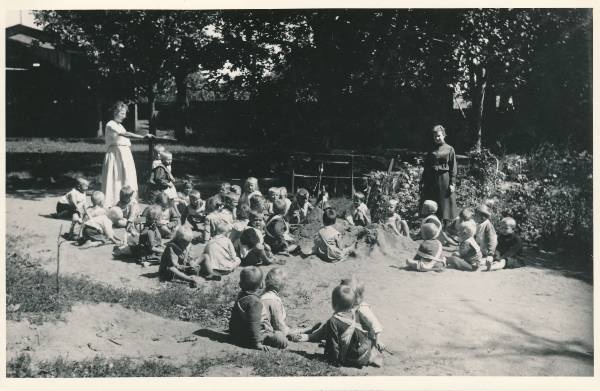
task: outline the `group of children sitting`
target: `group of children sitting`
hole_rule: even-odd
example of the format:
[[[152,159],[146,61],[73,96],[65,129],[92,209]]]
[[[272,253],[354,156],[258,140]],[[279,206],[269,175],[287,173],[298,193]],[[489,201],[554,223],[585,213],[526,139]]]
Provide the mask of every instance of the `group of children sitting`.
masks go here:
[[[259,267],[245,267],[240,274],[240,292],[233,306],[229,323],[229,333],[233,342],[242,347],[264,350],[271,348],[286,349],[288,341],[299,342],[312,342],[324,344],[326,360],[335,365],[361,367],[370,365],[379,367],[383,366],[382,352],[387,351],[381,339],[382,326],[367,303],[363,301],[364,284],[354,276],[348,279],[344,279],[333,290],[331,295],[333,314],[326,322],[320,322],[311,327],[291,328],[286,323],[286,312],[280,294],[285,286],[287,275],[281,267],[272,268],[263,280],[263,273]]]
[[[285,188],[272,187],[265,198],[260,191],[257,179],[252,177],[246,180],[243,188],[223,182],[218,193],[204,201],[199,192],[188,181],[180,193],[176,191],[171,167],[172,155],[158,146],[147,188],[154,202],[142,211],[131,186],[122,187],[118,204],[105,208],[103,192],[95,191],[91,194],[91,206],[85,205],[89,181],[77,178],[75,187],[57,202],[57,217],[69,217],[72,222],[67,236],[83,247],[88,241],[114,244],[113,255],[117,257],[134,257],[144,266],[154,263],[159,264],[159,277],[162,281],[183,280],[193,287],[197,287],[197,276],[207,280],[217,280],[241,266],[240,281],[241,292],[232,310],[230,322],[230,333],[235,342],[243,346],[261,349],[267,347],[286,348],[288,341],[324,342],[326,357],[333,363],[352,366],[381,365],[381,353],[385,348],[380,339],[381,325],[363,300],[364,285],[355,278],[345,280],[332,291],[333,315],[326,323],[307,328],[289,328],[285,322],[286,313],[279,295],[285,283],[286,276],[283,268],[275,267],[268,272],[265,279],[259,266],[286,263],[277,255],[288,255],[299,251],[298,243],[290,232],[290,225],[307,223],[315,208],[309,201],[309,192],[301,187],[291,201]],[[419,271],[442,271],[447,267],[465,271],[490,270],[519,267],[525,265],[517,257],[523,245],[515,232],[516,221],[509,217],[502,219],[498,236],[490,220],[491,212],[485,204],[473,210],[465,209],[446,228],[436,216],[437,204],[429,199],[423,203],[420,235],[422,240],[414,259],[407,259],[407,268]],[[354,246],[343,247],[340,233],[334,228],[339,214],[322,198],[320,202],[323,226],[315,236],[312,253],[327,262],[338,262],[354,254]],[[354,192],[352,209],[343,216],[352,225],[367,227],[373,223],[362,192]],[[398,213],[398,200],[391,199],[388,203],[383,225],[397,235],[409,236],[409,226]],[[194,257],[191,249],[200,242],[205,244],[200,256]],[[458,247],[449,257],[443,256],[443,245]],[[126,229],[121,240],[114,235],[114,227]]]

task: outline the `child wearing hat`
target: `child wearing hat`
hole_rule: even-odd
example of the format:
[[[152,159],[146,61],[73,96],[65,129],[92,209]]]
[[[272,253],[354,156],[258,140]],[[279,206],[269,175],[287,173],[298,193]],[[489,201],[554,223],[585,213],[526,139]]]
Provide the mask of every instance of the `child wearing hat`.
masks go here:
[[[160,163],[153,168],[149,181],[149,188],[153,193],[162,192],[167,195],[168,199],[173,200],[177,198],[177,192],[174,183],[175,180],[171,172],[172,154],[166,150],[159,153],[160,159]]]
[[[323,212],[323,221],[324,227],[319,230],[314,240],[313,253],[326,262],[338,262],[346,259],[350,255],[354,254],[354,248],[351,246],[344,248],[341,243],[341,235],[334,226],[336,222],[337,214],[333,208],[326,208]]]
[[[481,249],[484,264],[488,262],[493,262],[493,259],[498,242],[497,235],[494,227],[490,220],[491,213],[487,205],[483,204],[475,209],[474,219],[477,224],[477,228],[475,236],[475,240]]]
[[[501,220],[499,228],[498,243],[494,256],[493,262],[486,262],[486,267],[488,271],[492,271],[507,268],[517,268],[525,266],[525,262],[517,257],[521,252],[523,247],[521,238],[515,233],[516,225],[516,221],[511,217],[506,217]]]
[[[287,215],[287,220],[292,224],[304,224],[308,222],[308,217],[313,209],[313,205],[309,201],[309,191],[303,188],[298,188],[296,195],[295,200],[290,206]]]
[[[358,191],[354,193],[353,200],[353,208],[350,214],[346,216],[347,221],[352,224],[358,226],[366,226],[371,224],[371,217],[370,212],[365,202],[365,195],[361,192]]]
[[[467,271],[477,271],[481,263],[482,255],[480,248],[474,238],[477,228],[475,221],[467,221],[460,224],[459,229],[459,240],[460,240],[458,252],[454,252],[447,260],[447,266],[460,270]]]
[[[443,248],[441,242],[435,238],[438,228],[434,223],[424,223],[421,229],[421,233],[423,241],[419,247],[417,253],[413,259],[408,259],[406,262],[409,269],[425,272],[434,271],[440,272],[444,270],[446,266],[446,259],[442,254]]]

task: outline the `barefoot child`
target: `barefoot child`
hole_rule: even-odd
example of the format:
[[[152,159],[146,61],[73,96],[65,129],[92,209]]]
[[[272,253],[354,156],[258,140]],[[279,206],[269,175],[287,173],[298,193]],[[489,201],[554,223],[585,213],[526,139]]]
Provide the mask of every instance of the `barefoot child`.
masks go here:
[[[159,277],[160,281],[172,281],[175,277],[189,283],[190,287],[194,288],[197,286],[196,279],[192,276],[187,275],[184,271],[192,272],[193,274],[197,274],[198,264],[196,261],[191,259],[190,252],[192,236],[191,230],[184,226],[180,226],[175,231],[174,238],[166,244],[165,249],[161,257],[159,269]]]
[[[101,206],[104,199],[103,193],[97,191],[92,194],[92,199],[93,207],[88,210],[86,219],[83,224],[82,230],[78,239],[78,245],[81,246],[87,243],[88,241],[104,243],[112,242],[116,245],[121,245],[121,241],[115,237],[113,229],[113,222],[106,214],[106,210]]]
[[[140,215],[137,202],[134,197],[135,191],[130,185],[123,186],[120,191],[119,202],[114,206],[120,209],[119,218],[114,221],[114,226],[118,228],[126,228],[130,233],[134,228],[134,222]]]
[[[443,271],[446,266],[446,260],[442,253],[443,248],[441,242],[434,238],[438,228],[432,223],[425,223],[421,229],[421,233],[423,241],[419,247],[416,255],[412,260],[408,259],[407,262],[407,268],[423,272],[432,271]]]
[[[318,257],[327,262],[338,262],[346,259],[348,255],[352,255],[355,250],[351,247],[342,248],[340,233],[336,230],[334,226],[336,222],[337,215],[333,208],[326,208],[323,212],[323,221],[324,227],[319,230],[314,240],[314,249],[313,251]]]
[[[447,266],[460,270],[467,271],[477,271],[481,264],[482,254],[479,246],[475,240],[474,236],[477,229],[476,223],[473,221],[467,221],[460,224],[459,229],[459,250],[447,258]]]
[[[77,225],[82,223],[85,212],[86,196],[86,192],[89,186],[89,182],[85,179],[80,177],[76,179],[76,183],[74,188],[58,200],[56,207],[56,212],[55,216],[58,218],[63,218],[67,217],[71,219],[72,222],[68,237],[73,239],[75,229]]]
[[[394,199],[390,199],[388,203],[388,207],[385,225],[392,228],[392,229],[397,235],[408,236],[410,234],[408,225],[406,221],[402,219],[398,213],[396,212],[398,204],[398,200]]]
[[[365,195],[361,192],[355,192],[353,199],[353,209],[350,215],[347,216],[347,220],[352,224],[358,226],[367,226],[371,224],[371,217],[370,212],[365,202]]]
[[[287,275],[283,269],[279,267],[275,267],[268,272],[265,278],[265,290],[261,297],[261,301],[263,306],[262,317],[262,329],[263,333],[267,333],[268,338],[273,341],[266,344],[284,349],[287,345],[287,337],[308,332],[311,329],[291,329],[286,323],[286,312],[282,301],[279,295],[285,287],[287,279]]]
[[[475,236],[475,239],[481,250],[482,256],[482,264],[492,263],[498,241],[496,232],[490,220],[491,213],[486,205],[480,205],[475,210],[474,220],[477,224],[477,228]]]
[[[224,221],[219,221],[216,227],[215,234],[208,242],[204,250],[203,256],[200,267],[200,273],[205,279],[214,280],[220,280],[220,277],[214,273],[217,272],[222,275],[231,273],[234,269],[240,265],[241,261],[237,255],[233,244],[229,238],[231,230],[231,224]]]
[[[516,227],[516,221],[511,217],[506,217],[501,220],[499,228],[498,243],[493,262],[486,262],[486,266],[488,271],[500,270],[501,269],[517,268],[525,266],[525,262],[516,257],[522,252],[522,239],[514,232]]]

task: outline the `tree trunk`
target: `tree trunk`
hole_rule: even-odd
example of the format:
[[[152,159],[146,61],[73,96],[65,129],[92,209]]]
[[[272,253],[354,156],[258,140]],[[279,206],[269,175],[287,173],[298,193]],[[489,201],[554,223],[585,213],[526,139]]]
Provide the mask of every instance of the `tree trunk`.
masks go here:
[[[474,133],[476,140],[474,148],[477,152],[481,152],[482,141],[482,123],[484,106],[486,89],[487,83],[487,77],[486,70],[483,66],[477,76],[479,80],[478,79],[475,85],[474,104],[474,117],[473,121]]]
[[[178,140],[182,140],[185,136],[185,128],[187,124],[186,117],[187,110],[189,103],[187,97],[187,82],[186,84],[187,73],[182,70],[178,70],[175,75],[176,90],[176,101],[177,109],[178,113],[175,126],[175,136]]]
[[[151,83],[148,88],[148,101],[150,117],[149,120],[149,133],[156,136],[156,130],[157,130],[156,126],[157,118],[158,113],[157,113],[155,105],[156,101],[156,95],[155,93],[156,83]]]

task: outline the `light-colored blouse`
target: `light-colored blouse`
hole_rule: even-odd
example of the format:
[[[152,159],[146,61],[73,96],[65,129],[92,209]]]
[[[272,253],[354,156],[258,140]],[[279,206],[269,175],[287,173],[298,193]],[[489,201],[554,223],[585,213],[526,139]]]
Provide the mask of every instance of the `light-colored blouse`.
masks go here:
[[[131,146],[131,141],[126,137],[121,134],[127,133],[123,125],[111,119],[106,125],[105,134],[105,142],[107,146]]]

